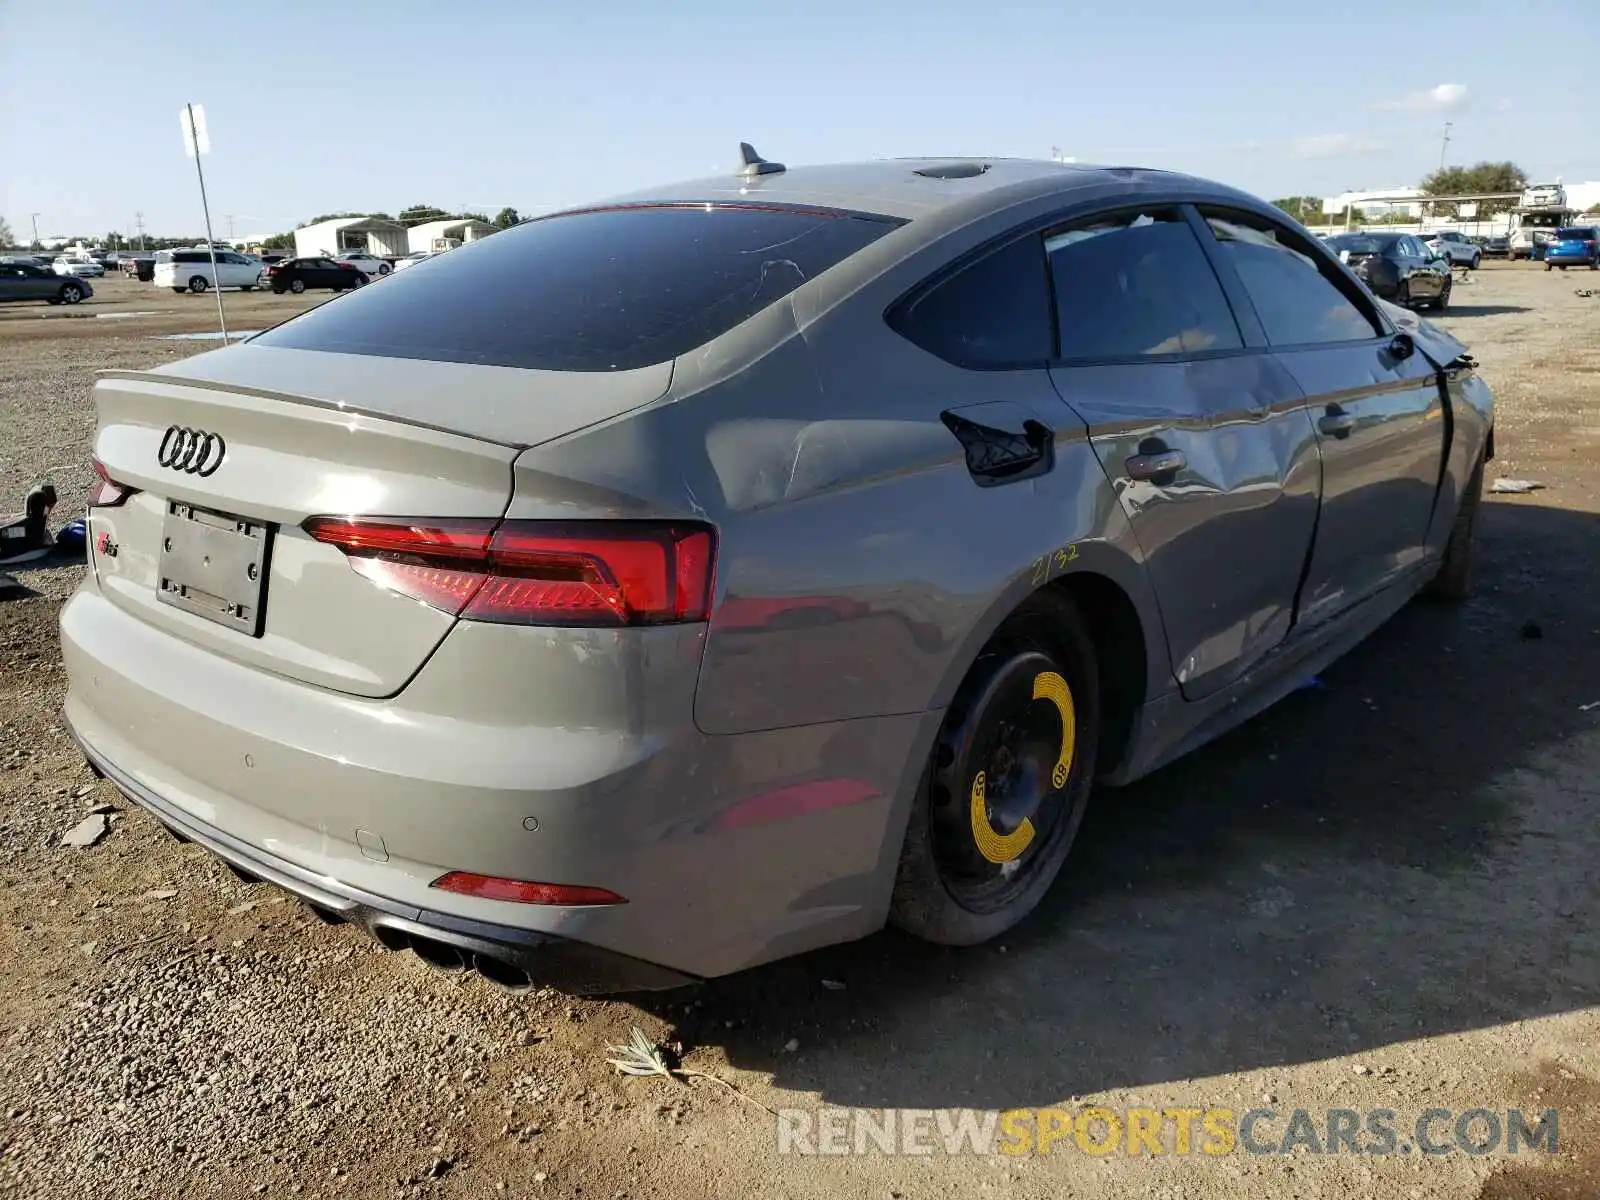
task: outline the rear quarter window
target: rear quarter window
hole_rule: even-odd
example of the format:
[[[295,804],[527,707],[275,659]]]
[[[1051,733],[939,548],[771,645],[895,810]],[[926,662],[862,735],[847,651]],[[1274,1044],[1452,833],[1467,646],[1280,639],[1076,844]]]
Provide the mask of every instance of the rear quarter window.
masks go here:
[[[662,363],[707,343],[883,236],[903,221],[840,211],[734,204],[629,205],[533,220],[430,260],[428,271],[395,273],[380,288],[362,289],[335,305],[320,306],[253,339],[253,345],[561,371],[621,371]]]

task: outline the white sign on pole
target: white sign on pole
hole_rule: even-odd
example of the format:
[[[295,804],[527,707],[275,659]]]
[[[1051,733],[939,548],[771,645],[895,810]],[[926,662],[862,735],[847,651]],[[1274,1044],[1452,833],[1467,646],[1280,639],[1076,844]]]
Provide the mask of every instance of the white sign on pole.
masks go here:
[[[1331,215],[1342,213],[1347,206],[1343,196],[1323,197],[1321,204],[1322,214]]]
[[[210,284],[216,297],[220,330],[225,345],[228,337],[220,279],[217,273],[216,251],[200,156],[210,150],[202,105],[185,104],[180,114],[180,122],[185,138],[185,153],[195,161],[205,223],[207,244],[211,270]]]
[[[180,122],[184,139],[184,149],[186,156],[195,157],[197,147],[200,154],[209,153],[210,148],[203,107],[197,104],[185,106],[180,112]]]
[[[1458,216],[1463,219],[1474,218],[1478,215],[1478,204],[1475,202],[1467,202],[1458,205]]]

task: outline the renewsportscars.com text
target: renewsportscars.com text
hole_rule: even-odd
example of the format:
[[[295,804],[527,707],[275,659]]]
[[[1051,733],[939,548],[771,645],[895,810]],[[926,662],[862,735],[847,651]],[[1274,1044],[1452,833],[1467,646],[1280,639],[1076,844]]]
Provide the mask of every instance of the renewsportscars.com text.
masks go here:
[[[805,1155],[1012,1155],[1078,1153],[1094,1156],[1185,1155],[1417,1155],[1423,1156],[1556,1153],[1559,1147],[1558,1110],[1549,1108],[1532,1115],[1517,1109],[1472,1108],[1459,1111],[1437,1108],[1406,1115],[1391,1109],[1323,1109],[1261,1107],[1243,1111],[1217,1107],[1114,1108],[1089,1106],[1071,1109],[1050,1107],[1007,1111],[825,1108],[779,1110],[776,1131],[778,1153]]]

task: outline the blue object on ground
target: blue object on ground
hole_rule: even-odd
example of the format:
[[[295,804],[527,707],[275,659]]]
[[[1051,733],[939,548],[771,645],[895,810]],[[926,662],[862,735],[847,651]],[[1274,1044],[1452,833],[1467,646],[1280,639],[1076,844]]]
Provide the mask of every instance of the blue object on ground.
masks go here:
[[[56,535],[55,542],[57,547],[64,550],[78,552],[86,549],[86,520],[79,518],[68,523]]]

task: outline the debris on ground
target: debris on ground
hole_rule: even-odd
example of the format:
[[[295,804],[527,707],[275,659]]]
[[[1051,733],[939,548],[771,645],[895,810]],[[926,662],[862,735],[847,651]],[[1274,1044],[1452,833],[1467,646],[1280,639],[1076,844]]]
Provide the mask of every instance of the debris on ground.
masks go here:
[[[1543,489],[1544,485],[1536,481],[1505,478],[1501,477],[1494,480],[1489,490],[1495,494],[1524,494]]]
[[[606,1051],[613,1056],[605,1060],[620,1073],[632,1076],[659,1076],[687,1087],[690,1078],[705,1078],[719,1084],[746,1102],[776,1117],[774,1110],[742,1092],[735,1085],[712,1073],[670,1064],[662,1047],[650,1041],[636,1025],[631,1031],[630,1041],[623,1045],[608,1046]]]
[[[1600,700],[1579,705],[1579,711],[1586,713],[1596,709],[1600,707]]]
[[[61,845],[81,848],[93,847],[109,830],[109,817],[103,814],[91,814],[62,836]]]
[[[1523,640],[1540,640],[1543,636],[1543,630],[1540,624],[1529,619],[1523,623],[1519,630],[1519,637]]]
[[[821,979],[821,985],[824,989],[832,991],[841,991],[846,990],[846,985],[840,981],[829,979]]]

